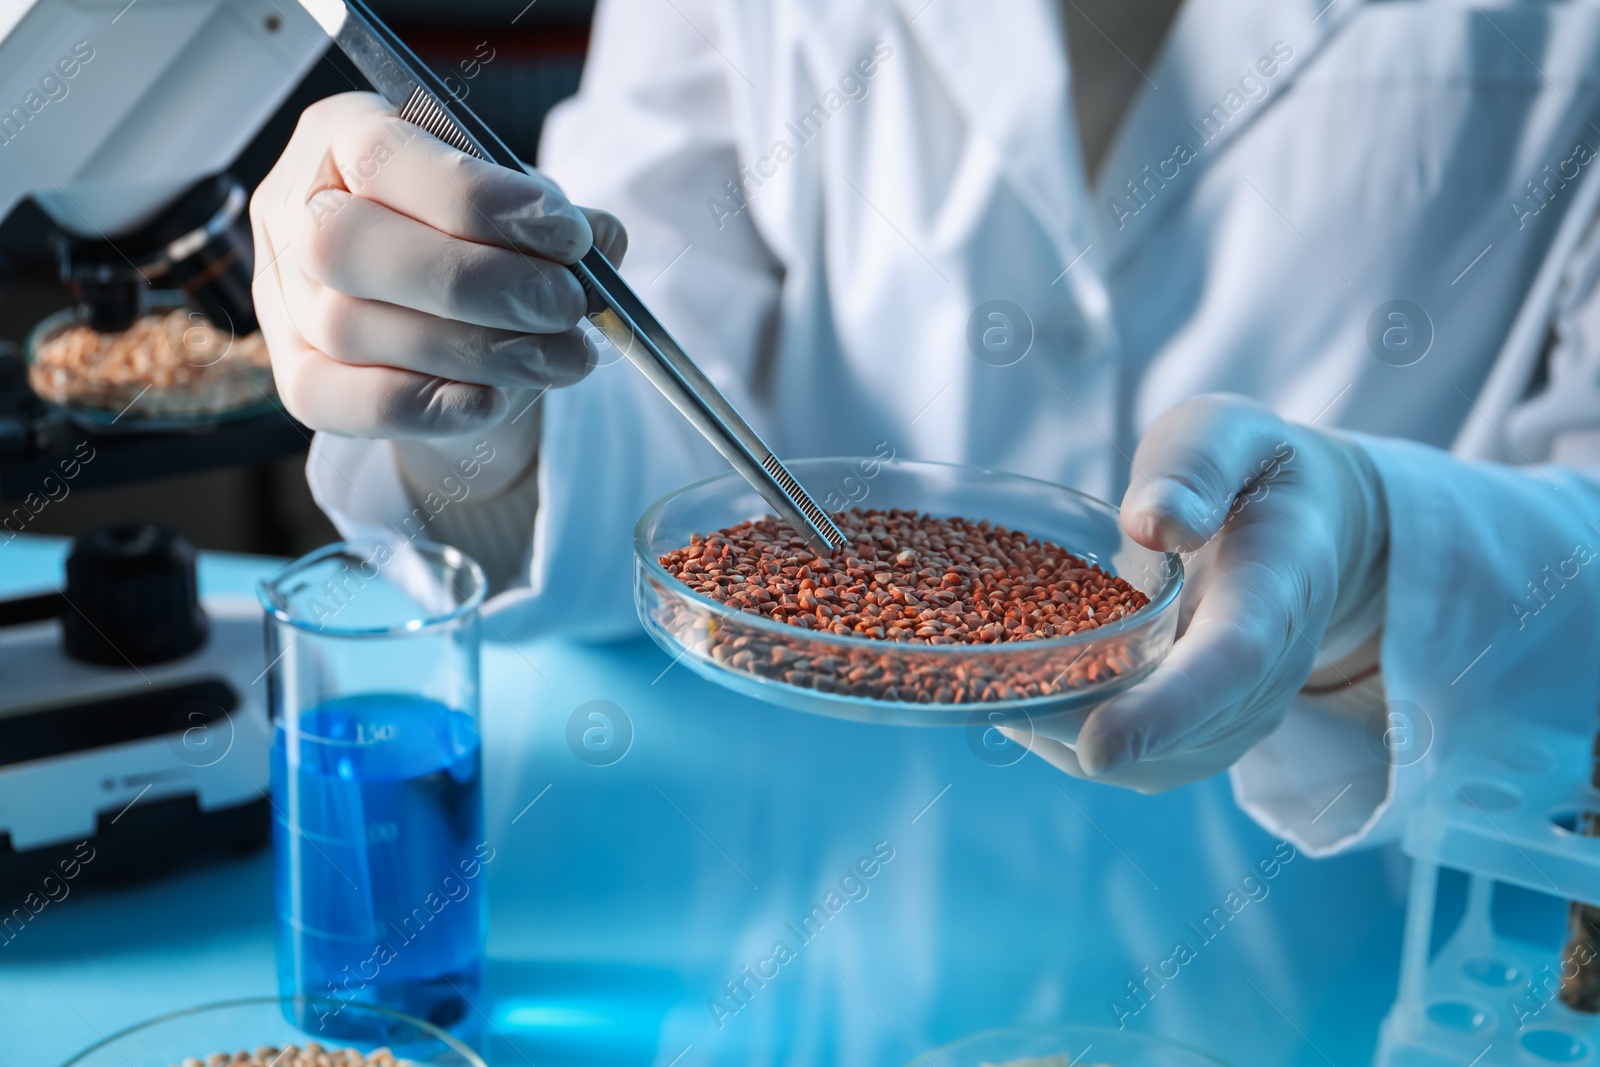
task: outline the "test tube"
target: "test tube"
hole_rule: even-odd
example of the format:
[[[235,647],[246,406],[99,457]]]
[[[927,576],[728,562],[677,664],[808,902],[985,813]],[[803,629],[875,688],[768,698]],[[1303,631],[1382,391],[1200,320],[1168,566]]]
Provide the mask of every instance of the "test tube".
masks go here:
[[[268,699],[274,734],[271,759],[278,979],[282,996],[320,998],[316,1018],[290,1020],[310,1033],[361,1039],[372,1013],[336,1010],[341,1003],[376,1003],[470,1037],[483,970],[486,906],[484,865],[494,858],[484,833],[479,730],[480,614],[487,583],[480,566],[455,548],[427,543],[373,541],[333,543],[286,566],[258,587],[265,614]]]

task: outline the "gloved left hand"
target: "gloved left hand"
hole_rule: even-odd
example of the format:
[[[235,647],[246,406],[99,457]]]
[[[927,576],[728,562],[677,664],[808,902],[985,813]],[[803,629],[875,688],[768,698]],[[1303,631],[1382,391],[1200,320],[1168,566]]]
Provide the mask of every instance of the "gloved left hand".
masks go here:
[[[1173,407],[1156,421],[1135,451],[1130,486],[1123,499],[1120,522],[1130,537],[1150,549],[1188,553],[1177,642],[1165,660],[1145,679],[1091,713],[1071,745],[1038,726],[1028,741],[1033,752],[1070,774],[1152,793],[1222,771],[1278,726],[1313,668],[1347,653],[1374,633],[1381,622],[1387,553],[1387,512],[1376,468],[1359,445],[1333,434],[1286,422],[1252,399],[1209,394]]]

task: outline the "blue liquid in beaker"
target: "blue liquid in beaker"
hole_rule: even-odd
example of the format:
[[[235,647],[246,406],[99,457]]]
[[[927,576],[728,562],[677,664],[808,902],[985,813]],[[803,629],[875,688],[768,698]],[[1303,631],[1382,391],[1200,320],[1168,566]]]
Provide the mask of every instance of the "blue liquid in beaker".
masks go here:
[[[480,741],[471,716],[417,695],[379,693],[333,699],[300,714],[297,732],[277,727],[272,754],[279,985],[282,994],[379,1004],[457,1031],[473,1012],[482,980],[486,863],[494,856],[483,835]],[[358,1012],[341,1021],[337,1003],[303,1007],[295,1022],[315,1034],[360,1038]]]

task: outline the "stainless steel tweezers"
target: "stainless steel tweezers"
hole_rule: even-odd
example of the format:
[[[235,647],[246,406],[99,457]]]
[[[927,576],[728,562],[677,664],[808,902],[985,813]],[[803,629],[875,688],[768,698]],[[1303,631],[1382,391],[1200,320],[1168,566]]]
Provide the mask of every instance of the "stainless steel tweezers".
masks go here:
[[[572,269],[588,299],[587,318],[618,348],[768,502],[776,512],[825,556],[847,543],[844,535],[626,284],[598,248],[592,248]],[[335,42],[402,117],[464,153],[522,172],[523,166],[503,141],[433,74],[361,0],[299,0]]]

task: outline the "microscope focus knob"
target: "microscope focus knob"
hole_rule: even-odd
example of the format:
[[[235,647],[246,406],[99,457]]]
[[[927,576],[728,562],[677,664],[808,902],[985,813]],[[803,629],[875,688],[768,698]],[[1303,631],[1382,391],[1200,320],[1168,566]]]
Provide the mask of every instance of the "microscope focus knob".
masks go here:
[[[145,665],[175,659],[198,649],[207,640],[208,620],[198,601],[195,546],[173,530],[153,523],[127,522],[101,527],[78,538],[66,562],[66,605],[60,611],[64,647],[72,658],[110,666]]]

